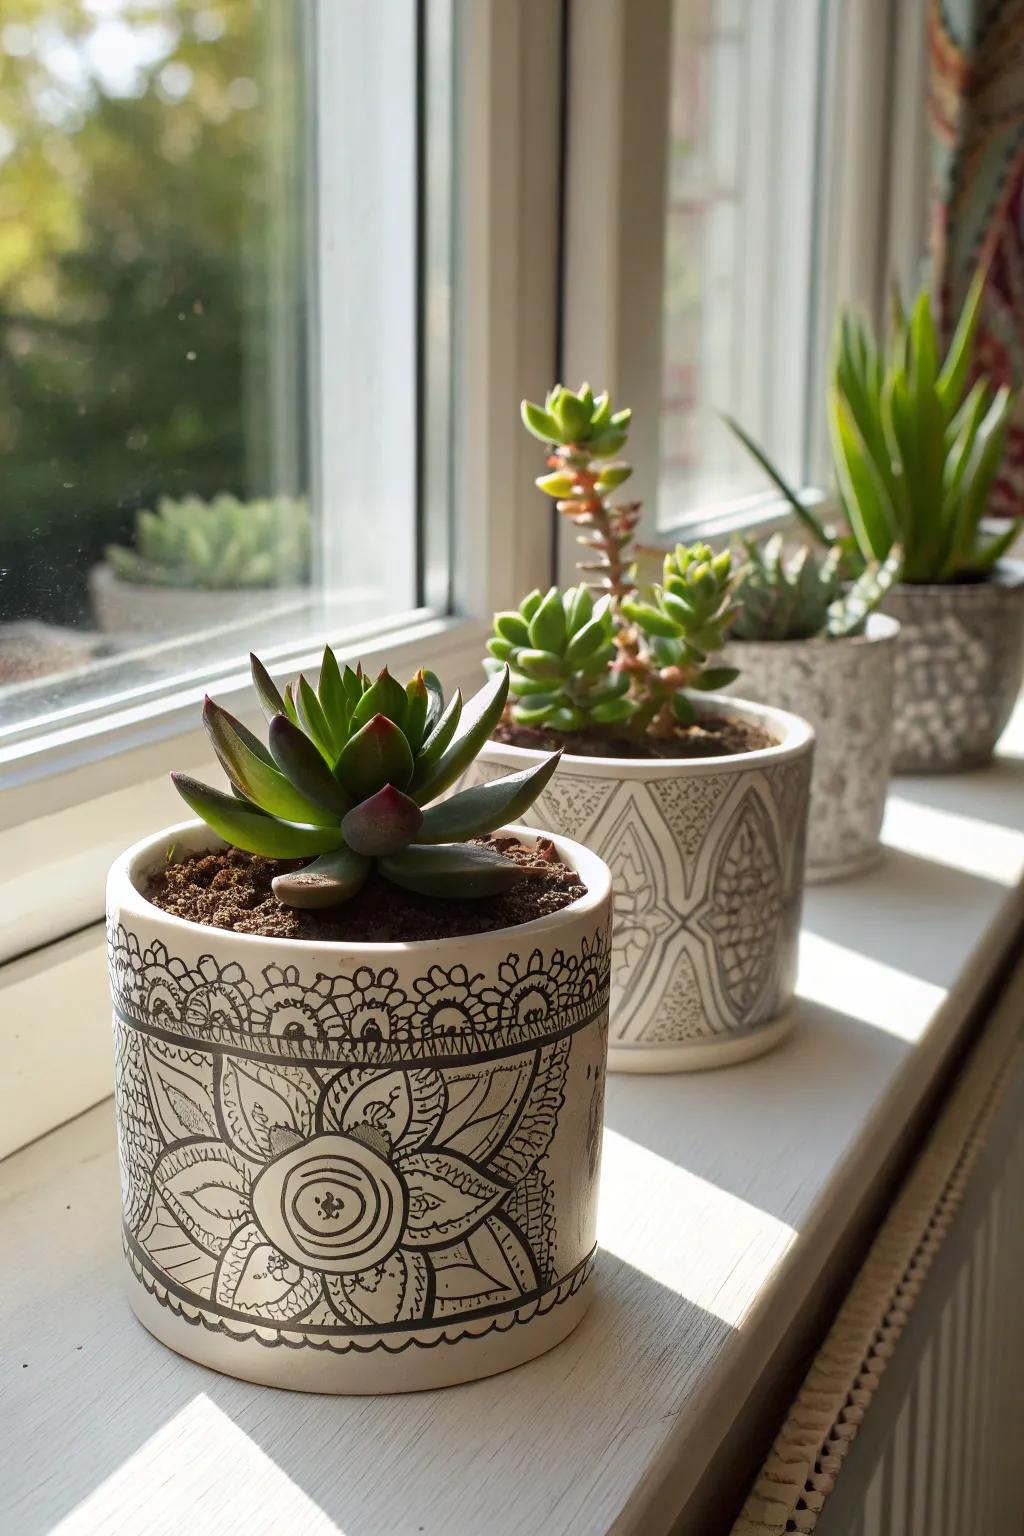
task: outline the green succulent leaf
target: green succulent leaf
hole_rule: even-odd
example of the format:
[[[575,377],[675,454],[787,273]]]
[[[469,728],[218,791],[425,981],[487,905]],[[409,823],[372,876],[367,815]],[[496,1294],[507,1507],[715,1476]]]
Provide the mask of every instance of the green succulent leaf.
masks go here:
[[[674,638],[678,633],[678,624],[666,613],[650,604],[636,601],[624,601],[621,609],[627,617],[647,634],[667,638]]]
[[[534,802],[556,770],[561,753],[556,752],[538,765],[493,781],[470,787],[431,807],[423,815],[422,824],[414,839],[417,844],[457,842],[489,833],[519,818]]]
[[[457,689],[422,746],[416,760],[412,786],[414,793],[434,770],[450,743],[458,726],[463,708],[461,690]],[[498,674],[504,669],[498,668]]]
[[[171,777],[178,792],[193,811],[203,819],[217,835],[240,849],[272,858],[303,858],[338,848],[342,839],[340,826],[327,827],[301,826],[279,820],[256,807],[208,786],[183,773],[172,773]]]
[[[554,585],[548,591],[528,625],[528,643],[534,650],[559,654],[565,645],[566,637],[566,617],[561,592]]]
[[[508,694],[509,672],[506,666],[488,682],[463,706],[457,729],[449,745],[428,771],[426,777],[416,785],[414,792],[419,804],[426,804],[440,795],[455,782],[475,758],[501,717]]]
[[[297,717],[297,722],[313,742],[328,763],[333,763],[336,755],[333,749],[332,733],[315,690],[301,673],[292,687],[292,697]]]
[[[440,681],[434,672],[428,669],[422,669],[422,673],[428,694],[428,706],[424,732],[424,741],[429,737],[444,712],[445,702],[444,692]]]
[[[325,646],[318,683],[318,696],[330,739],[331,753],[335,759],[342,749],[348,734],[349,704],[340,669],[334,653],[330,646]]]
[[[524,399],[521,403],[521,418],[528,431],[542,443],[554,443],[559,439],[560,433],[559,425],[547,410]]]
[[[395,853],[409,844],[419,832],[424,821],[424,813],[410,797],[388,784],[348,812],[341,823],[341,829],[347,845],[360,854],[368,856],[381,856]]]
[[[498,854],[477,844],[411,845],[399,853],[380,859],[380,872],[394,884],[418,894],[445,899],[479,898],[503,893],[529,876],[529,871]]]
[[[352,736],[339,757],[336,772],[343,785],[357,802],[366,799],[388,784],[403,790],[408,788],[413,774],[413,757],[406,738],[398,726],[382,714],[377,714]]]
[[[497,635],[511,647],[529,645],[530,641],[529,625],[518,611],[505,611],[496,613],[494,617],[494,625]]]
[[[520,649],[515,654],[516,668],[529,678],[543,681],[564,677],[567,670],[563,656],[550,651],[538,649]]]
[[[226,711],[207,697],[203,711],[203,723],[220,762],[231,784],[250,801],[273,816],[289,821],[324,826],[335,824],[337,819],[319,803],[306,795],[281,772],[255,737]]]
[[[723,666],[715,668],[708,668],[697,675],[689,684],[692,689],[703,692],[715,691],[726,686],[735,680],[739,675],[739,668]]]
[[[307,735],[281,713],[271,720],[269,730],[270,750],[280,771],[299,793],[321,810],[318,819],[306,815],[303,820],[317,820],[319,824],[329,825],[337,822],[351,806],[352,801],[328,766],[320,752]],[[293,815],[287,819],[300,819]]]
[[[276,715],[286,712],[283,698],[263,664],[255,654],[250,653],[250,664],[253,683],[261,707],[268,721]]]
[[[272,880],[273,892],[283,904],[299,909],[318,909],[338,905],[352,898],[364,885],[372,868],[372,861],[346,846],[321,856],[300,870],[279,875]]]
[[[407,691],[393,678],[386,667],[381,670],[375,681],[364,693],[352,713],[350,729],[355,730],[364,725],[375,715],[382,714],[400,728],[404,727],[407,705]]]
[[[406,685],[406,694],[407,698],[404,731],[414,756],[422,744],[424,738],[430,698],[422,670]]]

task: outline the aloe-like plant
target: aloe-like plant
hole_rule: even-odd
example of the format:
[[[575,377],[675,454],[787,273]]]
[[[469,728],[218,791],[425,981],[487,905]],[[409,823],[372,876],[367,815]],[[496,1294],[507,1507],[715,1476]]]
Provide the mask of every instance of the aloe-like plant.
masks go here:
[[[896,542],[904,551],[903,580],[909,583],[942,583],[986,575],[1016,535],[1013,527],[985,543],[979,529],[1002,456],[1015,393],[979,379],[967,387],[984,276],[980,272],[972,283],[946,356],[941,361],[929,290],[921,290],[908,318],[896,297],[887,349],[883,351],[866,320],[846,310],[838,320],[828,401],[829,425],[838,484],[850,526],[863,561],[883,560]]]
[[[543,406],[524,400],[520,411],[526,428],[548,447],[548,472],[535,482],[574,524],[588,556],[579,567],[585,579],[578,587],[531,592],[516,609],[495,614],[495,631],[488,645],[490,670],[509,665],[513,721],[569,734],[582,730],[616,736],[668,736],[695,717],[687,690],[705,691],[723,686],[738,675],[734,668],[707,666],[708,655],[720,647],[737,611],[731,599],[730,554],[714,555],[707,545],[680,546],[665,558],[663,582],[642,593],[637,590],[631,549],[640,512],[639,503],[615,504],[613,494],[632,474],[631,465],[616,456],[626,444],[631,411],[613,411],[607,392],[595,398],[588,384],[575,392],[560,385],[548,393]]]
[[[790,641],[816,638],[835,639],[861,634],[870,615],[899,578],[903,553],[897,545],[883,561],[871,561],[852,582],[846,578],[844,553],[838,543],[821,555],[807,545],[787,554],[782,534],[776,534],[764,542],[748,536],[741,540],[743,557],[737,569],[736,596],[740,611],[732,630],[733,638],[744,641]]]
[[[398,887],[437,897],[481,897],[501,893],[529,874],[522,867],[483,846],[469,842],[514,820],[527,810],[553,774],[560,753],[554,753],[537,766],[439,799],[466,771],[503,713],[510,679],[504,666],[465,706],[458,690],[447,703],[436,675],[421,668],[404,688],[385,668],[373,681],[358,668],[341,669],[330,647],[326,647],[316,690],[302,674],[280,692],[259,659],[251,657],[253,683],[269,725],[268,746],[209,697],[202,719],[233,793],[213,789],[180,772],[170,775],[183,799],[219,836],[240,849],[279,860],[311,859],[304,867],[275,876],[272,889],[282,902],[293,907],[328,907],[354,898],[373,870]]]
[[[306,501],[283,496],[245,502],[225,493],[208,502],[196,497],[159,499],[156,512],[145,508],[136,514],[134,548],[111,544],[105,556],[119,579],[134,584],[190,589],[258,589],[302,583],[308,576],[310,548],[310,513]]]

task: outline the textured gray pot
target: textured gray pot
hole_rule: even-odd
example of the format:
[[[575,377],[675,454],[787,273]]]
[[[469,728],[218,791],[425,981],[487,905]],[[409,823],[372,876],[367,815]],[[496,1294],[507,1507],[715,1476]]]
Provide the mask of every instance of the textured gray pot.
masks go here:
[[[729,691],[801,715],[814,727],[815,740],[805,878],[812,883],[851,876],[871,866],[880,855],[879,840],[890,770],[894,665],[899,624],[890,616],[872,615],[865,634],[845,639],[731,643],[725,659],[742,673]]]
[[[898,772],[950,771],[986,764],[1014,706],[1024,673],[1024,563],[1003,561],[988,582],[952,585],[900,585],[886,599],[883,608],[902,624],[895,669],[893,769]]]
[[[777,746],[742,755],[691,760],[599,758],[565,754],[553,779],[531,809],[532,824],[588,845],[610,865],[616,895],[608,1066],[614,1071],[669,1072],[720,1066],[762,1053],[782,1038],[790,1024],[784,1013],[795,984],[813,737],[805,720],[726,696],[706,695],[697,707],[707,713],[727,713],[765,726],[779,742]],[[464,781],[478,782],[540,761],[540,752],[489,742]]]

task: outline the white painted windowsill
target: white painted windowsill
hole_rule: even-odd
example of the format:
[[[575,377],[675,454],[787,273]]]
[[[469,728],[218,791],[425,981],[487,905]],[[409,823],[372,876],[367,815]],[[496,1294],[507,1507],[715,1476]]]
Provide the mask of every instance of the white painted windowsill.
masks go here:
[[[530,1530],[550,1536],[706,1530],[708,1492],[732,1508],[753,1468],[735,1464],[728,1449],[738,1420],[764,1402],[775,1372],[805,1349],[809,1302],[869,1197],[878,1194],[902,1133],[962,1038],[969,1013],[1017,935],[1024,912],[1024,717],[1019,713],[993,769],[958,777],[896,780],[888,808],[885,861],[863,879],[807,892],[796,1030],[776,1052],[751,1064],[691,1077],[610,1079],[599,1230],[603,1249],[598,1297],[578,1332],[546,1357],[498,1378],[440,1393],[377,1400],[304,1397],[236,1383],[178,1358],[150,1338],[132,1318],[124,1298],[111,1108],[107,1102],[9,1159],[0,1169],[0,1435],[4,1451],[1,1528],[10,1535],[119,1533],[276,1536],[508,1536]]]

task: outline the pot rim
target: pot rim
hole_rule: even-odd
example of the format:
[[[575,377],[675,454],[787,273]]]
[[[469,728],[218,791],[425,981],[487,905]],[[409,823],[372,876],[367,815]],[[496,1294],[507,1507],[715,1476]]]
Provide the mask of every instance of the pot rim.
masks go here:
[[[377,942],[297,939],[246,933],[190,921],[157,907],[142,894],[136,878],[163,861],[167,841],[174,839],[190,852],[209,851],[229,846],[197,818],[172,825],[133,844],[111,865],[107,880],[107,913],[135,914],[152,927],[183,931],[203,936],[206,942],[238,943],[243,946],[268,945],[293,958],[334,956],[342,960],[370,956],[410,956],[443,952],[449,943],[461,950],[504,942],[505,936],[523,934],[533,939],[596,916],[611,897],[611,873],[603,859],[575,840],[516,823],[501,829],[529,841],[547,837],[588,887],[586,895],[564,908],[518,925],[441,939]]]
[[[560,766],[583,770],[602,770],[626,779],[669,774],[703,774],[731,768],[736,771],[784,761],[798,756],[813,745],[816,733],[807,721],[788,711],[725,694],[708,692],[691,699],[699,714],[713,711],[736,716],[775,732],[781,739],[773,746],[742,753],[685,758],[652,757],[634,758],[576,754],[563,750]],[[509,755],[510,761],[524,764],[548,755],[543,749],[522,747],[490,739],[483,750]]]
[[[892,590],[896,592],[915,594],[949,594],[968,595],[989,593],[994,589],[1005,591],[1024,591],[1024,561],[1015,559],[1001,559],[982,580],[938,582],[898,582]]]
[[[755,647],[784,650],[796,648],[810,648],[830,650],[839,647],[849,647],[889,641],[896,638],[901,628],[900,620],[891,615],[874,611],[868,618],[866,630],[860,633],[832,638],[820,635],[798,639],[784,640],[727,638],[726,654],[734,647],[741,648]],[[742,686],[742,667],[739,681]]]

